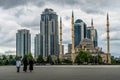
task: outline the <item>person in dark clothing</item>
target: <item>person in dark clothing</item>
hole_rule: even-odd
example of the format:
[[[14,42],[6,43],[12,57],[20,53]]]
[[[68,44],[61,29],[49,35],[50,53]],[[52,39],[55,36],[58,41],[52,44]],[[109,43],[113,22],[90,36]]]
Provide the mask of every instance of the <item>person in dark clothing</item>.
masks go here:
[[[27,59],[26,56],[23,60],[23,66],[24,64],[23,69],[23,71],[27,72],[27,68],[28,62],[27,64]]]
[[[34,61],[32,60],[34,59],[30,59],[29,62],[29,68],[30,72],[32,72],[33,68]]]

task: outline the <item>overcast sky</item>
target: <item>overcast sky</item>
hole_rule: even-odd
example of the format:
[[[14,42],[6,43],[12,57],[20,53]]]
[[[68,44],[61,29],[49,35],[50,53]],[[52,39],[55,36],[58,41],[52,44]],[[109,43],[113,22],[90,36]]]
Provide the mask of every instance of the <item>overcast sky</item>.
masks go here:
[[[16,33],[18,29],[25,29],[23,28],[30,30],[30,32],[32,36],[32,54],[34,51],[34,38],[35,34],[39,33],[40,23],[40,15],[44,10],[46,8],[51,8],[58,14],[59,18],[62,17],[63,23],[63,43],[66,47],[65,48],[65,52],[67,52],[67,44],[70,43],[71,43],[71,15],[72,9],[74,12],[75,20],[77,19],[81,19],[88,25],[86,26],[90,26],[91,20],[92,17],[94,21],[94,27],[97,29],[98,33],[99,47],[102,47],[103,51],[106,52],[106,15],[107,11],[109,13],[110,21],[110,35],[111,41],[110,39],[111,47],[110,46],[111,54],[115,56],[119,56],[120,54],[120,48],[119,50],[120,42],[120,35],[119,37],[120,31],[120,1],[118,0],[0,0],[0,54],[7,53],[5,54],[12,53],[10,54],[15,54],[16,46]]]

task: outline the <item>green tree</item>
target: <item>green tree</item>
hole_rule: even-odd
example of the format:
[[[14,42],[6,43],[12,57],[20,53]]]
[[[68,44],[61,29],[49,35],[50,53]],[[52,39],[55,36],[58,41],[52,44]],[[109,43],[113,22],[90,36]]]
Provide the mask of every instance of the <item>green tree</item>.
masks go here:
[[[9,60],[12,60],[13,58],[13,56],[11,54],[9,57]]]
[[[52,64],[53,63],[51,55],[48,55],[47,59],[47,63]]]
[[[2,60],[7,60],[6,56],[5,55],[1,56],[3,57]]]
[[[90,57],[90,63],[94,63],[94,58],[91,54]]]
[[[68,59],[64,59],[63,62],[65,64],[72,64],[72,61]]]
[[[8,61],[9,59],[9,64],[11,65],[15,65],[16,63],[16,59],[12,57],[14,56],[10,55]]]
[[[90,54],[86,51],[80,51],[78,55],[76,56],[75,63],[80,64],[86,64],[90,62]]]
[[[55,60],[56,64],[62,64],[61,60],[58,58],[57,58],[56,62]]]
[[[37,59],[37,63],[42,64],[44,63],[44,59],[43,59],[42,55],[39,55]]]
[[[2,59],[0,57],[0,65],[2,65]]]
[[[32,53],[30,53],[26,55],[28,60],[33,59]]]
[[[116,58],[115,60],[114,56],[111,56],[111,64],[116,64]]]
[[[103,63],[102,58],[99,54],[98,56],[98,64],[102,64]]]

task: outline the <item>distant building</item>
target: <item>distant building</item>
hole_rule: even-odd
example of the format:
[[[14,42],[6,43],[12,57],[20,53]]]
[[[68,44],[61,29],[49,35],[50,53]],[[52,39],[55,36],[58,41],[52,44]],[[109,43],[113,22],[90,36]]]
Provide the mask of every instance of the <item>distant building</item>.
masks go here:
[[[87,27],[85,23],[80,19],[77,19],[74,24],[74,46],[75,48],[78,44],[79,46],[80,41],[84,39],[85,38],[86,38],[87,33],[86,35],[87,31]]]
[[[98,45],[98,36],[97,31],[98,30],[94,29],[94,47],[97,47]],[[91,27],[87,27],[87,38],[90,39],[91,39]]]
[[[58,25],[58,15],[56,14],[57,13],[52,10],[54,9],[47,9],[47,8],[42,12],[41,16],[40,27],[40,32],[41,36],[40,40],[41,46],[41,52],[43,55],[43,57],[47,57],[49,55],[58,56],[59,54],[59,39],[58,28],[59,30]]]
[[[40,34],[36,34],[34,41],[35,39],[34,43],[35,41],[35,45],[34,49],[35,47],[34,52],[34,57],[37,58],[39,58],[37,57],[41,54],[42,55],[40,51],[40,44],[41,46],[40,41]]]
[[[18,32],[16,34],[16,55],[18,56],[22,56],[22,57],[27,54],[30,53],[31,53],[31,35],[29,31],[30,30],[24,29],[20,29],[22,30],[18,30]]]
[[[68,53],[71,53],[72,51],[72,44],[68,44]]]

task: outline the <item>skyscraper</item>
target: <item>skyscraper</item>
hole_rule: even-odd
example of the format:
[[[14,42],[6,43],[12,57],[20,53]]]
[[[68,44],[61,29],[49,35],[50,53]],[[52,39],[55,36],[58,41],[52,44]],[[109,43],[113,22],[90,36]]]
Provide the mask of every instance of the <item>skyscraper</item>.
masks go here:
[[[80,41],[84,39],[85,38],[86,38],[87,33],[86,35],[87,29],[86,25],[81,19],[77,19],[75,22],[74,27],[74,41],[75,39],[74,44],[75,48],[78,44],[79,46]]]
[[[17,33],[16,34],[16,55],[18,56],[22,56],[22,57],[27,54],[30,53],[31,53],[31,35],[29,31],[30,30],[22,29],[20,31],[19,29]]]
[[[46,9],[42,12],[41,16],[40,27],[41,41],[40,39],[41,43],[41,52],[43,55],[43,57],[47,57],[49,55],[54,55],[58,56],[59,54],[59,43],[58,28],[58,15],[52,10],[54,9]]]
[[[97,47],[98,45],[98,38],[97,31],[98,30],[94,29],[94,47]],[[91,27],[87,27],[87,38],[90,39],[91,39]]]
[[[34,52],[34,57],[37,58],[39,58],[37,57],[41,54],[42,55],[40,51],[40,44],[41,46],[40,41],[40,34],[36,34],[35,39],[34,43],[35,41],[35,45],[34,49],[35,47]]]

